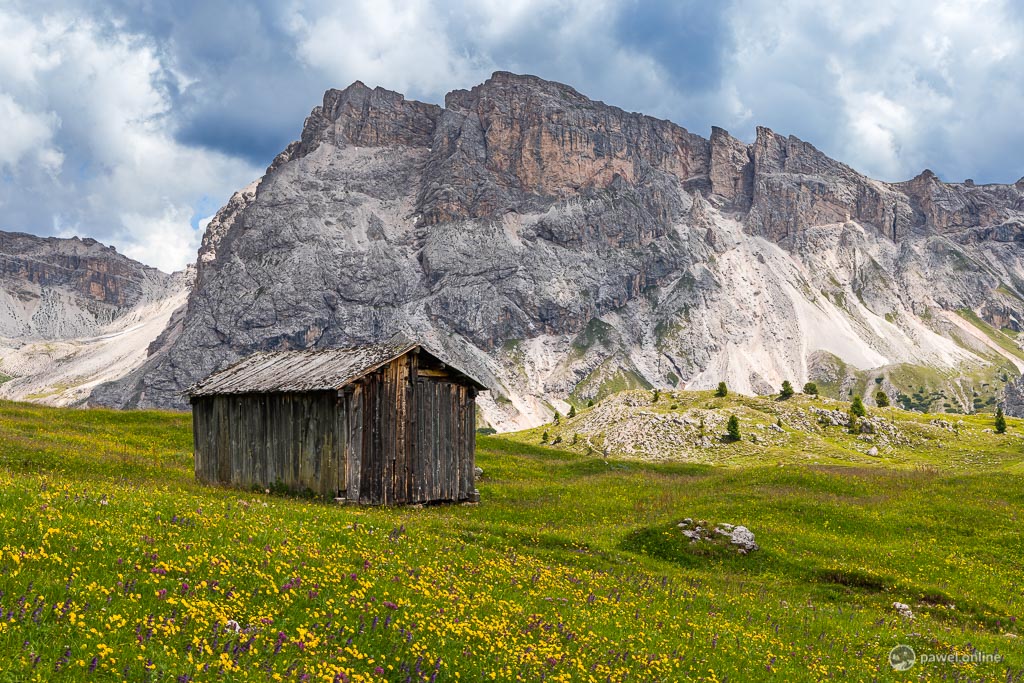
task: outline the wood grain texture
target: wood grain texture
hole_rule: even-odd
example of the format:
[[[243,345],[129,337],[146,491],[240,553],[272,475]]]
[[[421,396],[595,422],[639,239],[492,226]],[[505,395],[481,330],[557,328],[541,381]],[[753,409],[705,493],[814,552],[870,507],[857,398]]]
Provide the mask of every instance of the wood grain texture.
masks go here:
[[[474,494],[476,385],[466,381],[465,376],[415,348],[363,375],[340,390],[263,393],[234,393],[192,396],[196,478],[201,481],[245,488],[280,489],[367,504],[382,505],[470,500]]]

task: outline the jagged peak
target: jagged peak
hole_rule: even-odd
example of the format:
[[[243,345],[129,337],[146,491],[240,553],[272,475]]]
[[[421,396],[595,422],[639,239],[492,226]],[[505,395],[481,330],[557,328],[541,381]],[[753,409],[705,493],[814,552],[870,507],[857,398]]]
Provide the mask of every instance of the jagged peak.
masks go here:
[[[721,140],[725,140],[730,141],[738,139],[731,135],[729,131],[721,127],[712,125],[710,140],[714,142]]]
[[[518,74],[507,71],[495,71],[488,79],[468,90],[460,89],[449,92],[445,98],[445,108],[458,111],[471,108],[474,102],[483,97],[495,97],[502,98],[512,93],[544,94],[566,98],[581,103],[592,103],[604,106],[611,106],[601,102],[594,101],[568,85],[529,74]]]
[[[378,103],[400,103],[406,100],[404,94],[378,86],[371,88],[361,81],[357,80],[342,90],[330,89],[324,92],[322,110],[331,117],[337,114],[341,104],[355,102],[361,103],[369,98],[371,104]],[[413,104],[433,107],[437,106],[410,100]]]
[[[343,92],[358,90],[371,90],[363,81],[357,79],[347,87],[342,89],[342,93]]]

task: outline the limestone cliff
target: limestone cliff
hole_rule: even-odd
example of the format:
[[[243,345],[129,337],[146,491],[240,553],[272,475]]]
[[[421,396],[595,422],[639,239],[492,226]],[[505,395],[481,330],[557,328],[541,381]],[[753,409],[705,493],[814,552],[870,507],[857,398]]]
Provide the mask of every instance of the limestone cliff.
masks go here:
[[[872,393],[877,383],[903,402],[965,410],[989,406],[1024,360],[1015,340],[1024,312],[1022,253],[1024,185],[945,184],[928,171],[906,183],[884,183],[865,177],[802,141],[761,128],[749,145],[716,128],[708,140],[671,123],[592,101],[566,85],[498,71],[482,85],[448,94],[443,108],[360,83],[328,92],[307,119],[300,139],[277,156],[262,179],[234,197],[209,225],[188,305],[139,371],[94,393],[94,401],[110,405],[185,407],[181,391],[205,375],[258,349],[324,347],[381,340],[400,330],[441,347],[494,388],[483,404],[485,418],[500,428],[535,422],[557,407],[626,386],[709,387],[724,379],[738,391],[767,392],[787,378],[798,385],[820,374],[835,378],[834,391]]]

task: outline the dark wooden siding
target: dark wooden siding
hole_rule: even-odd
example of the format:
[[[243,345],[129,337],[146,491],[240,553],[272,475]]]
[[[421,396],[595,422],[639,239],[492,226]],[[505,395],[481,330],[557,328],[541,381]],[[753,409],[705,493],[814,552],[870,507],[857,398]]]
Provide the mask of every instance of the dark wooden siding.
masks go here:
[[[466,500],[472,498],[475,449],[475,389],[436,361],[424,360],[418,353],[407,353],[337,392],[198,396],[193,402],[197,479],[243,487],[283,486],[295,491],[310,490],[324,497],[344,496],[347,500],[367,504],[392,504]]]
[[[341,467],[346,435],[344,411],[338,408],[344,400],[331,391],[302,394],[254,394],[211,396],[196,399],[193,404],[196,476],[201,481],[249,488],[255,486],[266,488],[281,486],[297,492],[311,491],[323,497],[334,497],[345,488],[345,470]]]

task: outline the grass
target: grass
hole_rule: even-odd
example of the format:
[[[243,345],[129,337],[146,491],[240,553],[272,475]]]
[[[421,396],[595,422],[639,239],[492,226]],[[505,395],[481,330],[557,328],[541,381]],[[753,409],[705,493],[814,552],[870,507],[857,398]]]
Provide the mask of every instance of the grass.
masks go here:
[[[993,327],[983,320],[972,310],[964,308],[957,311],[960,316],[982,331],[995,343],[1008,354],[1024,361],[1024,350],[1010,337]]]
[[[990,413],[948,415],[916,412],[893,407],[868,407],[869,416],[881,425],[876,434],[850,434],[848,427],[823,425],[818,410],[847,415],[850,403],[823,397],[814,397],[798,394],[786,401],[774,396],[747,396],[731,393],[725,398],[717,398],[712,391],[662,391],[658,402],[651,402],[651,391],[634,390],[602,400],[596,407],[579,409],[577,416],[507,436],[524,444],[541,446],[542,434],[548,431],[549,443],[561,437],[558,447],[582,455],[606,452],[611,456],[747,467],[775,464],[877,466],[903,470],[932,465],[946,470],[967,472],[1010,466],[1024,459],[1024,420],[1009,418],[1012,428],[1004,435],[993,434],[994,416]],[[739,418],[742,440],[733,444],[725,439],[727,418],[734,413]],[[867,455],[872,446],[878,447],[878,455]],[[700,436],[708,437],[702,446]]]
[[[968,469],[933,454],[901,453],[898,465],[786,464],[748,458],[739,466],[604,459],[526,443],[521,435],[480,437],[481,505],[367,509],[198,485],[192,480],[190,419],[180,414],[68,410],[2,402],[0,423],[0,681],[303,681],[618,681],[1023,680],[1024,654],[1019,625],[1024,599],[1024,544],[1018,530],[1024,506],[1024,468],[1019,446]],[[747,525],[762,549],[744,557],[721,547],[691,546],[675,526],[684,517]],[[920,664],[906,674],[895,674],[885,660],[891,647],[907,642],[921,654],[1000,653],[1003,663]],[[995,450],[1010,442],[982,433],[971,442]],[[902,620],[891,608],[894,601],[910,604],[916,619]]]
[[[593,371],[577,385],[569,399],[573,404],[581,405],[590,399],[599,400],[611,395],[624,391],[640,388],[651,388],[650,383],[634,370],[618,367],[613,360],[606,360]]]

